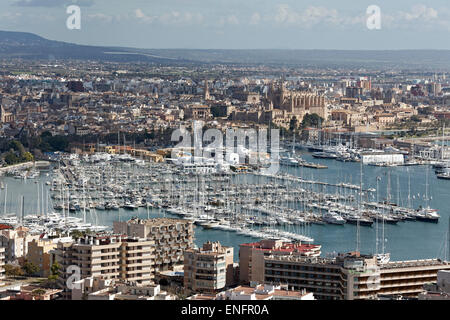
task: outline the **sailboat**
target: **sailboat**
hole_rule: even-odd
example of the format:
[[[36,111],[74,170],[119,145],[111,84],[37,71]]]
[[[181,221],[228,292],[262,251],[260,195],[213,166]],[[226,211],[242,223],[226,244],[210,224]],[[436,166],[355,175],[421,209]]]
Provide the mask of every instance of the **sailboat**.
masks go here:
[[[362,205],[363,183],[363,178],[362,163],[360,163],[360,181],[359,192],[358,207],[358,211],[357,213],[349,212],[345,217],[347,223],[351,224],[355,224],[359,229],[359,226],[372,226],[373,222],[372,218],[362,216]]]
[[[428,167],[426,170],[426,193],[425,198],[426,204],[425,208],[419,208],[418,212],[416,214],[416,219],[419,221],[427,222],[438,223],[440,217],[438,213],[436,212],[439,210],[430,208],[429,204],[428,189],[429,184],[428,179]]]

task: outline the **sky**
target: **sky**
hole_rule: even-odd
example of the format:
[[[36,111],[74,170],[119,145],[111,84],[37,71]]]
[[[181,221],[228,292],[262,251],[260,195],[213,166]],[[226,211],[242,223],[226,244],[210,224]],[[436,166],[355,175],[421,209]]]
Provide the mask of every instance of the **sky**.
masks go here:
[[[143,48],[231,49],[332,49],[347,50],[450,49],[450,1],[445,0],[283,0],[0,0],[0,30],[31,32],[49,39],[89,45],[116,46]],[[69,30],[65,23],[70,15],[65,11],[69,5],[78,5],[81,10],[81,29]],[[367,7],[377,5],[380,9],[381,29],[368,29],[367,24]]]

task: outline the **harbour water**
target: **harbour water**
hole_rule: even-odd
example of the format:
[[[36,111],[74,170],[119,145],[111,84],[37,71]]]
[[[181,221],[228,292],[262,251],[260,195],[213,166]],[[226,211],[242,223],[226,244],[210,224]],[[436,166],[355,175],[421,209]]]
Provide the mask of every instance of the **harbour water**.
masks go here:
[[[380,177],[378,195],[380,200],[386,199],[387,193],[388,171],[390,171],[390,189],[391,201],[407,207],[408,199],[408,192],[410,188],[412,207],[417,208],[426,204],[425,198],[427,170],[428,170],[428,183],[429,205],[433,208],[438,209],[441,217],[438,224],[415,221],[400,222],[395,225],[385,224],[384,229],[385,241],[384,239],[385,252],[391,252],[391,260],[416,259],[443,257],[446,234],[449,228],[450,206],[450,181],[437,179],[432,168],[426,166],[388,167],[363,166],[363,189],[376,188],[377,184],[377,177]],[[290,174],[308,179],[332,183],[350,183],[358,185],[360,178],[360,164],[352,162],[341,162],[333,160],[319,159],[313,159],[310,153],[305,152],[301,154],[305,160],[326,165],[328,169],[320,170],[298,167],[282,167],[281,170]],[[47,205],[47,201],[38,196],[38,186],[49,189],[45,182],[52,178],[43,171],[38,179],[23,180],[6,177],[2,177],[3,184],[7,186],[7,192],[6,213],[20,213],[20,196],[25,196],[25,204],[24,209],[25,215],[43,211],[42,207]],[[356,226],[348,224],[340,225],[318,225],[312,224],[308,230],[315,243],[321,244],[323,254],[356,250]],[[88,222],[111,226],[114,220],[125,220],[137,215],[142,218],[153,217],[172,216],[159,209],[142,208],[132,211],[121,209],[114,211],[92,211],[86,214]],[[251,237],[231,232],[195,227],[195,243],[199,246],[207,240],[219,241],[223,244],[234,247],[236,261],[238,256],[239,244],[258,240]],[[375,224],[371,227],[360,226],[360,247],[362,253],[374,253],[376,246],[376,229]],[[0,215],[5,213],[4,199],[5,195],[5,188],[0,192]],[[382,227],[380,222],[378,230],[380,241],[378,247],[380,252],[383,246],[382,242]],[[368,200],[375,201],[375,193],[371,193]],[[241,179],[254,179],[254,177],[243,175]]]

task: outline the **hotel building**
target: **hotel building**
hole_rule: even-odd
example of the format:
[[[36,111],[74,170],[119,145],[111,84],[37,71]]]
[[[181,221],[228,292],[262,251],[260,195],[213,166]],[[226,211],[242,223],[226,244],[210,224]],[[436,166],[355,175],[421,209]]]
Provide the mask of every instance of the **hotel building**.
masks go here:
[[[193,241],[194,237],[193,224],[191,221],[176,219],[160,218],[162,219],[150,219],[146,220],[140,219],[134,219],[124,222],[114,222],[114,232],[118,234],[125,234],[131,237],[136,237],[154,241],[155,245],[155,270],[156,272],[169,270],[178,264],[183,264],[183,253],[185,250],[193,247]]]
[[[207,292],[211,293],[216,292],[234,283],[233,262],[233,248],[223,246],[218,242],[206,242],[201,249],[190,249],[184,252],[184,285],[185,289],[197,292]]]
[[[334,258],[305,257],[290,255],[281,256],[273,255],[264,258],[264,275],[266,283],[281,284],[286,284],[296,290],[305,289],[313,293],[317,299],[340,300],[369,299],[376,299],[378,295],[401,295],[405,297],[417,297],[423,290],[423,284],[436,281],[438,270],[450,269],[450,264],[439,260],[422,260],[391,262],[379,266],[375,256],[365,256],[355,253],[341,254]]]
[[[70,295],[67,284],[74,272],[74,266],[79,268],[81,279],[88,277],[100,277],[104,279],[114,279],[143,284],[151,283],[154,276],[154,264],[155,254],[154,241],[117,235],[107,235],[103,236],[99,236],[80,238],[75,243],[58,243],[56,251],[56,260],[61,266],[58,282],[60,286],[65,290],[63,294],[67,297]]]
[[[272,255],[288,255],[311,256],[320,256],[321,252],[321,245],[301,244],[296,244],[288,242],[284,242],[281,240],[262,240],[261,242],[240,244],[239,257],[240,283],[248,284],[251,283],[264,283],[264,257]]]

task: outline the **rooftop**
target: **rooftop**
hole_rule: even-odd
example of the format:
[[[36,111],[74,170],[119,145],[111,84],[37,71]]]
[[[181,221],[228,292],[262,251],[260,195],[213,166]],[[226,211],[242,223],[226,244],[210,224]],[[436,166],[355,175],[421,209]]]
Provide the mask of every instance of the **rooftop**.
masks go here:
[[[399,261],[395,261],[391,262],[381,265],[381,269],[402,268],[413,267],[434,266],[445,266],[449,265],[449,262],[443,261],[439,259],[421,259],[421,260]]]
[[[165,218],[143,219],[135,218],[133,218],[129,220],[128,219],[127,224],[140,224],[149,226],[153,226],[170,225],[181,223],[184,224],[192,224],[192,222],[185,220],[181,219]]]
[[[307,244],[293,243],[287,242],[277,243],[273,240],[272,243],[264,241],[259,241],[261,242],[257,242],[241,244],[241,246],[248,247],[252,247],[252,248],[264,251],[292,252],[297,252],[304,253],[312,251],[316,251],[321,249],[321,245]]]

